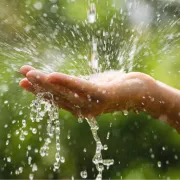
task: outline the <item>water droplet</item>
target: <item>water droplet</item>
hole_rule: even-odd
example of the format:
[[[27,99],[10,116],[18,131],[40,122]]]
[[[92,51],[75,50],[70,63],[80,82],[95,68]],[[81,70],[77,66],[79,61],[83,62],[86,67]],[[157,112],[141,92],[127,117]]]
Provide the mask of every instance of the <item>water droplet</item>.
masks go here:
[[[59,151],[60,151],[60,143],[56,143],[56,150]]]
[[[110,133],[109,131],[107,134],[106,140],[107,139],[109,139]]]
[[[32,133],[35,134],[37,133],[37,129],[36,128],[32,128]]]
[[[60,160],[60,156],[59,152],[56,152],[55,156],[56,162],[59,162]]]
[[[83,152],[86,152],[87,151],[85,147],[83,150]]]
[[[28,135],[28,131],[23,131],[23,135],[27,136]]]
[[[46,154],[46,151],[44,147],[43,146],[40,150],[40,154],[43,158]]]
[[[28,159],[28,164],[31,165],[32,157],[29,156]]]
[[[170,161],[166,160],[166,164],[169,164],[169,162]]]
[[[33,150],[35,151],[33,152],[38,153],[38,149],[37,148]]]
[[[3,104],[8,104],[8,100],[7,100],[3,102],[5,103]]]
[[[81,117],[79,117],[78,120],[79,123],[82,123],[83,122],[83,118]]]
[[[15,124],[16,122],[16,120],[14,120],[13,119],[12,124]]]
[[[21,111],[19,111],[19,115],[23,115],[23,112]]]
[[[128,115],[128,111],[126,110],[124,110],[122,111],[124,116],[127,116]]]
[[[139,114],[139,112],[136,108],[135,113],[138,114]]]
[[[102,180],[102,175],[103,174],[99,173],[96,178],[96,180]]]
[[[91,3],[90,7],[88,11],[88,22],[90,23],[94,23],[96,20],[96,8],[94,3]]]
[[[22,127],[25,128],[26,126],[26,120],[22,120]]]
[[[57,12],[59,8],[55,3],[53,6],[52,4],[52,8],[51,6],[50,10],[52,13],[57,13]]]
[[[103,147],[104,150],[107,150],[108,148],[109,147],[105,144]]]
[[[178,160],[178,156],[176,155],[175,154],[174,159]]]
[[[65,158],[62,156],[60,159],[61,163],[64,163],[65,162]]]
[[[15,170],[15,174],[18,175],[19,174],[19,170]]]
[[[5,123],[4,128],[7,128],[8,126],[8,124],[6,124]]]
[[[158,160],[157,165],[160,169],[162,165],[160,160],[159,162]]]
[[[35,4],[33,5],[36,10],[41,10],[43,6],[41,2],[35,2],[37,3],[33,3]]]
[[[6,146],[9,145],[9,140],[6,141]]]
[[[114,164],[114,160],[112,159],[107,159],[103,160],[103,165],[108,166],[113,165]]]
[[[7,162],[11,162],[11,157],[7,157]]]
[[[97,169],[100,173],[101,172],[104,170],[104,166],[103,165],[99,165],[98,163],[97,168]]]
[[[91,58],[90,65],[95,72],[99,69],[99,58],[97,48],[98,39],[93,37],[92,38],[92,47]]]
[[[86,177],[87,179],[88,174],[87,176],[87,171],[85,170],[80,172],[81,177],[85,179]]]
[[[54,167],[53,171],[57,171],[55,170],[59,169],[60,166],[58,162],[56,162],[54,163]]]
[[[23,172],[23,167],[19,167],[19,174]]]
[[[75,92],[74,97],[78,98],[80,96],[76,93]]]
[[[16,130],[15,133],[17,136],[19,134],[19,130]]]
[[[18,148],[19,149],[21,149],[21,145],[19,143]]]
[[[36,164],[34,163],[32,166],[32,172],[34,172],[38,170],[38,168]]]
[[[33,180],[34,179],[34,175],[33,174],[29,174],[29,180]]]
[[[9,132],[7,135],[8,140],[10,137],[11,139],[11,134]]]
[[[153,154],[151,154],[151,158],[154,159],[155,157],[155,155]]]
[[[19,138],[20,138],[21,141],[24,141],[25,139],[25,137],[22,133]]]

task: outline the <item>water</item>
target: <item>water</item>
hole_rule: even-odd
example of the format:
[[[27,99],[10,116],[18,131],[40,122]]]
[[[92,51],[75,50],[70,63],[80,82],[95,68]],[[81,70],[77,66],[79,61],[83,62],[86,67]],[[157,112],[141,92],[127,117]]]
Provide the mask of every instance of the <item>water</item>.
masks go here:
[[[49,152],[49,146],[53,138],[55,138],[56,145],[56,149],[54,166],[53,171],[54,171],[58,170],[60,166],[60,162],[63,163],[65,162],[65,158],[64,157],[60,155],[60,148],[61,150],[60,143],[60,127],[59,110],[57,106],[54,103],[53,95],[52,94],[47,92],[48,93],[41,93],[37,94],[36,99],[32,101],[32,104],[30,105],[31,109],[31,115],[30,115],[32,122],[38,122],[38,123],[43,120],[46,114],[48,114],[47,125],[47,138],[45,138],[45,142],[43,146],[40,149],[40,154],[42,157],[47,156],[48,156]],[[47,100],[48,97],[48,102]]]
[[[90,63],[89,63],[92,68],[94,73],[100,72],[99,61],[98,53],[97,48],[97,42],[98,44],[97,39],[94,38],[96,37],[92,37],[92,51]]]
[[[55,137],[56,145],[56,149],[54,166],[53,171],[55,171],[59,169],[60,165],[60,163],[65,163],[65,159],[64,157],[60,155],[60,151],[61,147],[60,142],[60,121],[58,111],[58,109],[54,103],[54,99],[52,94],[47,92],[48,93],[40,93],[36,95],[36,99],[32,101],[31,105],[30,106],[31,108],[31,112],[30,117],[32,121],[32,122],[36,122],[40,123],[45,117],[46,114],[48,114],[47,127],[47,138],[45,138],[45,142],[44,144],[40,149],[40,155],[43,157],[48,156],[49,152],[49,146],[53,138]],[[99,128],[98,124],[95,118],[90,118],[92,119],[86,119],[91,129],[93,137],[96,143],[96,149],[94,157],[93,157],[92,161],[95,165],[98,172],[98,174],[96,178],[97,180],[101,180],[102,178],[102,173],[104,169],[104,166],[106,166],[108,170],[110,166],[114,164],[114,160],[112,159],[104,159],[103,160],[101,151],[106,149],[107,151],[108,147],[106,144],[103,146],[97,132]],[[32,172],[34,172],[38,170],[38,168],[36,164],[31,164],[32,158],[28,156],[28,163],[32,168]],[[88,176],[87,171],[81,171],[80,174],[82,178],[87,178]],[[26,127],[26,122],[24,119],[22,122],[23,125],[22,128]],[[35,134],[37,133],[37,129],[33,128],[32,129],[32,133]],[[20,140],[23,141],[25,140],[25,136],[21,137],[20,135]],[[78,122],[82,123],[83,118],[79,118]],[[70,139],[70,132],[69,130],[67,138]],[[34,177],[31,177],[34,174],[30,174],[29,177],[31,179]],[[86,148],[82,151],[86,152]],[[7,161],[10,161],[8,157]]]
[[[90,7],[87,13],[88,15],[88,22],[90,23],[94,23],[96,20],[96,7],[94,3],[92,3],[91,2]]]
[[[101,72],[100,71],[99,61],[98,52],[98,40],[93,34],[92,37],[91,52],[91,57],[90,62],[89,64],[93,71],[93,73]],[[94,3],[92,3],[91,2],[90,7],[87,13],[88,22],[92,24],[93,23],[95,23],[96,19],[96,7]]]
[[[29,178],[32,179],[37,176],[38,172],[44,178],[56,176],[60,163],[68,164],[68,169],[73,169],[59,152],[62,150],[59,137],[60,131],[59,127],[65,127],[62,123],[64,119],[66,124],[70,124],[69,116],[64,116],[56,121],[49,118],[47,122],[43,121],[43,116],[54,116],[54,114],[50,114],[49,110],[45,112],[42,106],[46,106],[47,110],[53,108],[56,113],[56,107],[47,105],[38,97],[44,104],[34,101],[38,104],[32,104],[31,121],[29,121],[29,105],[31,98],[18,87],[18,83],[21,78],[18,73],[19,67],[25,64],[32,65],[47,73],[58,71],[73,75],[86,75],[117,69],[125,72],[138,71],[144,72],[175,87],[180,88],[178,81],[180,77],[179,60],[180,51],[179,40],[179,1],[133,1],[129,0],[121,1],[114,0],[110,1],[100,1],[96,0],[81,1],[69,0],[65,1],[49,0],[45,2],[39,1],[13,1],[13,2],[2,0],[0,4],[0,12],[1,24],[0,33],[1,37],[0,44],[0,68],[1,72],[0,81],[0,108],[2,114],[0,118],[1,126],[1,154],[5,157],[1,164],[2,177],[7,178],[8,174],[13,175],[9,178],[27,178],[24,172],[29,172]],[[168,168],[178,160],[179,154],[168,149],[176,149],[172,144],[178,142],[176,135],[172,134],[168,135],[173,143],[161,141],[165,138],[157,138],[161,136],[154,131],[151,147],[162,142],[161,146],[167,149],[157,148],[150,153],[149,157],[158,169],[162,169],[166,163]],[[111,150],[111,154],[115,155],[115,161],[121,160],[121,167],[128,170],[130,162],[123,160],[123,156],[127,156],[126,152],[138,151],[131,160],[138,159],[137,154],[141,154],[144,159],[145,157],[135,147],[128,151],[128,146],[125,141],[131,140],[131,131],[135,134],[142,131],[137,122],[137,129],[133,126],[124,127],[124,133],[128,130],[127,137],[122,137],[123,133],[112,129],[118,127],[117,119],[116,123],[113,122],[113,128],[103,135],[108,139],[118,137],[123,140],[112,149],[121,149],[118,154]],[[138,137],[143,136],[141,145],[135,145],[146,152],[145,147],[149,148],[147,139],[152,136],[150,131],[148,136],[141,133]],[[45,174],[45,166],[37,164],[38,156],[42,156],[48,170],[52,161],[53,166],[51,170],[54,174]],[[67,139],[72,145],[75,141],[75,132],[64,133]],[[166,159],[164,161],[158,156],[167,157],[166,151],[172,154],[172,160]],[[129,119],[128,113],[125,109],[122,113]],[[74,178],[76,173],[73,172],[68,175]],[[83,118],[79,118],[78,122],[83,122]],[[108,147],[104,145],[102,150],[106,150]],[[67,159],[71,158],[67,150]],[[86,168],[77,172],[78,175],[82,170],[87,171]],[[43,131],[47,124],[47,130]],[[52,153],[53,160],[49,160],[51,157]],[[76,148],[72,149],[77,153]],[[88,135],[84,135],[85,140]],[[66,148],[71,150],[71,146]],[[75,168],[78,164],[73,164]],[[119,178],[123,176],[120,173]],[[75,127],[74,123],[71,128]],[[152,97],[151,101],[155,101]],[[59,176],[65,172],[61,172]],[[101,174],[97,177],[101,178]],[[36,143],[37,147],[33,146]],[[87,177],[90,177],[90,172]]]
[[[109,168],[109,166],[114,164],[114,160],[112,159],[103,159],[102,156],[102,152],[100,151],[105,150],[109,149],[108,148],[107,145],[103,146],[99,137],[97,133],[97,132],[99,128],[99,127],[95,118],[90,118],[92,119],[87,119],[87,121],[90,126],[92,133],[94,139],[96,143],[96,149],[95,154],[93,158],[93,160],[92,160],[95,165],[98,172],[98,174],[96,178],[97,180],[101,180],[102,178],[102,173],[104,169],[104,166],[106,166],[108,170]]]
[[[86,169],[85,171],[81,171],[80,174],[82,178],[86,179],[88,177]]]

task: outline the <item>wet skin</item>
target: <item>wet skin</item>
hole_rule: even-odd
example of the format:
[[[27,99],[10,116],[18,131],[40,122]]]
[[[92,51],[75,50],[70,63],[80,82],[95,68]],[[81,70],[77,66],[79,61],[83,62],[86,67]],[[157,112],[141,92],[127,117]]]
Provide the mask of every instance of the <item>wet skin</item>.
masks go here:
[[[81,116],[89,118],[91,117],[95,117],[103,113],[125,110],[145,111],[151,115],[155,118],[159,118],[161,120],[166,121],[180,132],[180,91],[155,80],[148,75],[138,72],[133,72],[125,74],[118,72],[114,73],[113,78],[111,72],[110,74],[106,73],[99,74],[91,80],[86,80],[77,77],[55,72],[50,74],[46,74],[30,66],[24,66],[20,68],[20,73],[26,77],[20,81],[20,86],[26,90],[34,94],[42,92],[50,92],[53,94],[56,105],[60,108],[70,111],[73,115],[77,116]]]

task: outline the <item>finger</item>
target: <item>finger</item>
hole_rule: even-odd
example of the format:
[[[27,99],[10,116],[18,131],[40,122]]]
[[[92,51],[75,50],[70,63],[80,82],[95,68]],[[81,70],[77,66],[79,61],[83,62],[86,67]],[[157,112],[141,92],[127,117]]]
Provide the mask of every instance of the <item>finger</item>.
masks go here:
[[[53,73],[48,76],[48,80],[46,81],[48,81],[52,84],[60,86],[64,86],[64,87],[69,89],[74,92],[81,93],[87,93],[85,94],[89,93],[92,94],[93,92],[97,92],[98,87],[96,85],[89,81],[81,79],[77,77],[71,76],[65,74],[59,73]]]
[[[36,94],[40,93],[47,92],[47,89],[44,89],[43,87],[46,83],[46,75],[38,71],[33,70],[33,71],[28,73],[27,76],[30,79],[24,78],[24,79],[20,81],[19,85],[27,91],[32,93],[36,95]],[[62,108],[68,111],[72,112],[72,108],[73,106],[70,101],[69,101],[64,97],[63,97],[65,93],[63,93],[63,96],[61,95],[62,93],[57,92],[58,95],[56,95],[54,94],[53,96],[55,104],[60,108]],[[45,99],[50,100],[50,97],[48,96],[44,96]],[[66,91],[66,96],[70,95],[70,92]],[[62,91],[65,92],[65,91],[66,90]],[[38,75],[38,79],[37,77]],[[60,97],[59,95],[60,93]],[[32,81],[29,81],[30,80]]]
[[[27,80],[29,79],[25,78],[24,79],[20,81],[19,85],[27,91],[32,93],[34,94],[43,93],[43,90],[39,88],[38,92],[37,89],[35,89],[31,82]],[[56,105],[60,108],[62,108],[66,110],[71,112],[72,110],[72,105],[70,105],[70,103],[65,99],[64,99],[61,97],[54,95],[53,94],[53,98]],[[45,95],[44,97],[45,99],[50,100],[50,97]]]
[[[20,73],[24,75],[25,77],[27,73],[32,70],[34,70],[36,69],[28,65],[24,65],[26,66],[22,66],[20,69]]]
[[[32,84],[27,78],[24,78],[24,79],[20,81],[19,85],[27,91],[32,93],[36,95],[36,94],[44,92],[48,92],[43,88],[41,87],[36,84]]]
[[[26,78],[29,79],[27,80],[31,82],[35,90],[35,94],[43,92],[48,92],[48,88],[45,86],[44,85],[46,80],[46,76],[48,76],[43,73],[37,70],[33,70],[29,71],[26,75]]]
[[[33,84],[38,84],[36,85],[42,86],[46,85],[47,75],[37,70],[33,70],[29,71],[26,75],[27,79]]]
[[[40,90],[37,91],[41,91],[43,89],[44,92],[51,92],[51,93],[56,95],[59,96],[64,99],[68,100],[68,101],[73,103],[76,99],[74,95],[70,90],[65,87],[61,86],[58,86],[53,84],[48,81],[47,82],[48,75],[45,74],[37,70],[33,70],[29,72],[28,72],[26,76],[28,80],[32,83],[36,90],[37,90],[39,86]]]
[[[35,90],[31,82],[29,82],[27,78],[24,78],[24,79],[20,81],[19,85],[27,91],[28,91],[35,94]]]
[[[37,70],[33,70],[29,72],[28,72],[26,76],[29,81],[35,86],[37,87],[38,86],[46,90],[46,92],[50,92],[57,95],[60,95],[64,97],[70,94],[70,92],[66,89],[63,87],[58,86],[58,87],[54,85],[53,85],[47,81],[47,77],[49,76]]]
[[[78,94],[73,92],[69,89],[66,88],[62,86],[55,85],[50,84],[49,87],[49,91],[52,92],[54,92],[52,93],[60,98],[64,98],[62,99],[66,100],[70,105],[72,109],[74,106],[81,106],[83,105],[86,100],[87,102],[87,97],[84,97],[82,94]]]

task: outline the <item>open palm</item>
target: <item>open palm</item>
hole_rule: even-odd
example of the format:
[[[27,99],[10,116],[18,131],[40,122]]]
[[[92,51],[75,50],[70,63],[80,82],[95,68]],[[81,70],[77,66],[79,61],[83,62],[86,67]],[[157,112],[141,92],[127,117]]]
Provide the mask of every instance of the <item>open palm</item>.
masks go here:
[[[73,115],[78,116],[90,117],[100,115],[101,113],[112,112],[116,110],[130,109],[135,102],[134,100],[138,100],[138,98],[142,95],[144,88],[146,80],[144,79],[148,79],[147,75],[140,73],[132,73],[124,74],[119,71],[115,72],[111,72],[101,73],[97,75],[90,76],[89,80],[87,80],[73,76],[55,72],[50,74],[45,74],[37,70],[30,66],[23,66],[19,71],[26,77],[20,82],[20,86],[32,93],[35,94],[42,92],[49,92],[53,94],[54,100],[58,107],[70,111]]]

